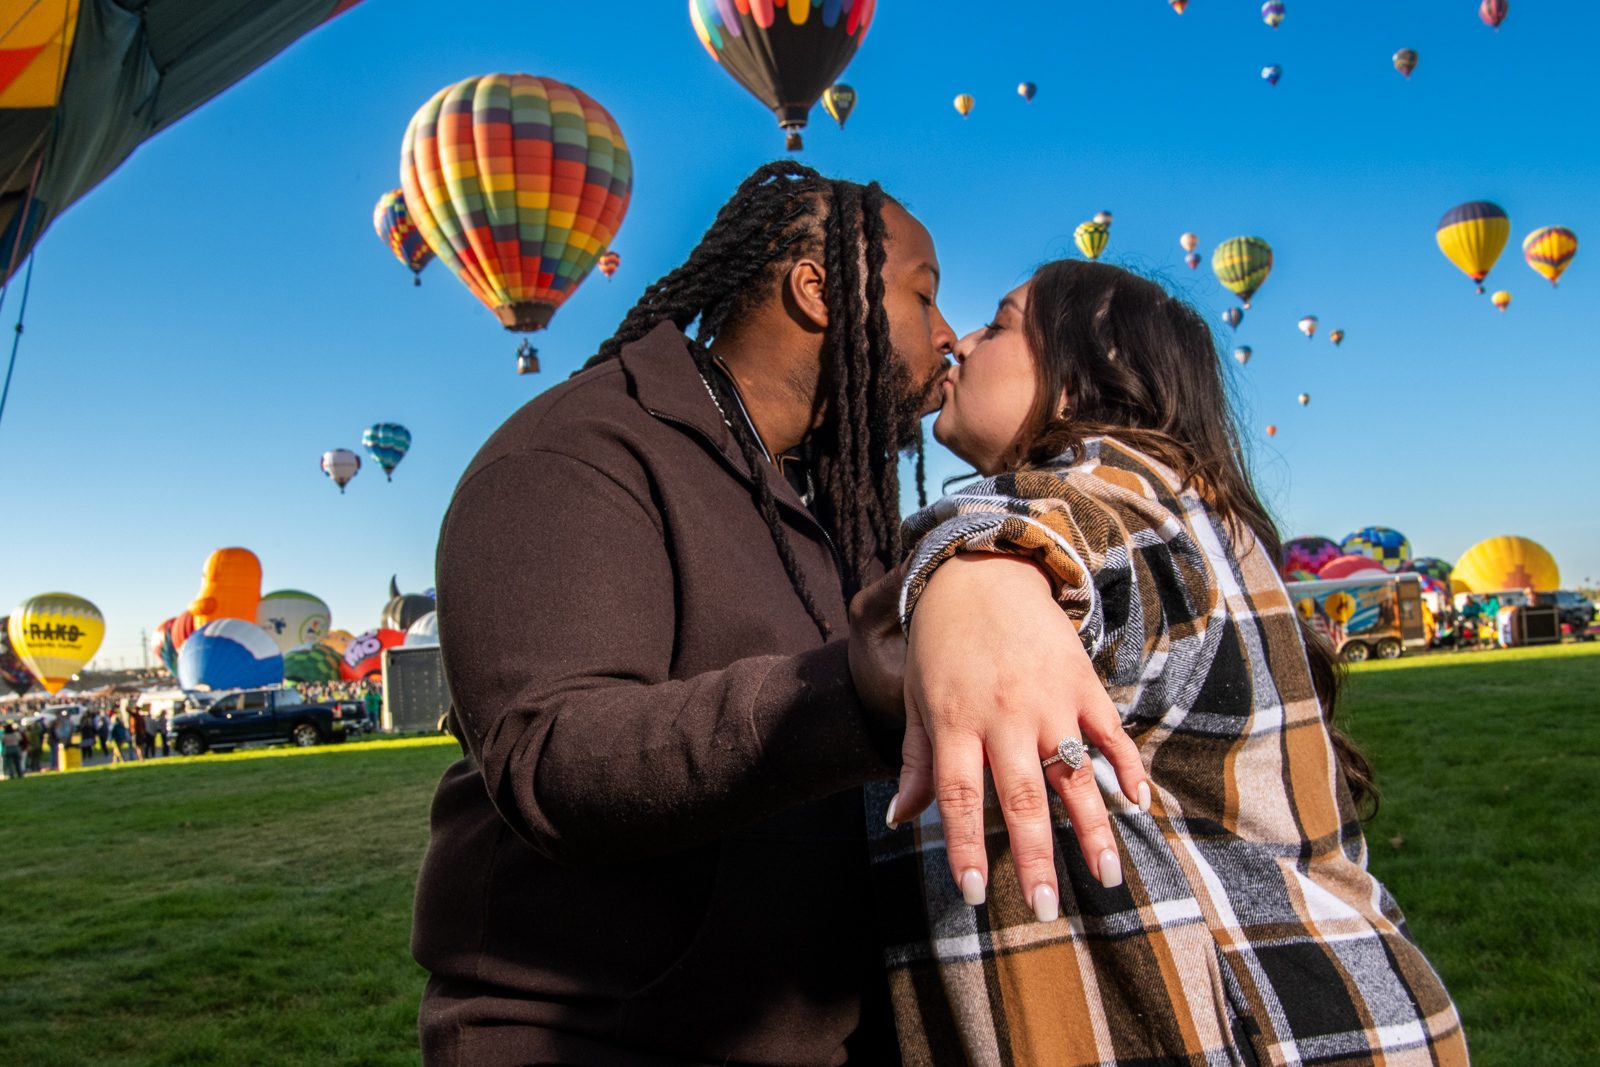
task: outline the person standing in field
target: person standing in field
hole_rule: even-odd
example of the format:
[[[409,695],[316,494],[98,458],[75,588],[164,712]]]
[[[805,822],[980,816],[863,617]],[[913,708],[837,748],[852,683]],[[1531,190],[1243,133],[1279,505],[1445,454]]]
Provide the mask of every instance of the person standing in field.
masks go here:
[[[3,778],[22,778],[24,774],[22,763],[22,748],[23,736],[14,722],[7,721],[0,735],[0,753],[3,753]]]
[[[47,731],[44,720],[36,716],[29,723],[24,731],[27,743],[26,768],[30,773],[39,773],[42,768],[43,753]]]

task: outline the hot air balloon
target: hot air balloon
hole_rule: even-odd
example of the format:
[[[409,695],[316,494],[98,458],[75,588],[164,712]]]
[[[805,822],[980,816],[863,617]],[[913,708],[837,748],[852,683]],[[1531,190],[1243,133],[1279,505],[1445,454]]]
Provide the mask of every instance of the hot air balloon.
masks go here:
[[[1096,260],[1106,247],[1109,237],[1109,227],[1103,223],[1090,221],[1082,223],[1076,228],[1073,235],[1075,243],[1082,254],[1091,260]]]
[[[1243,317],[1243,311],[1239,308],[1228,308],[1221,315],[1222,320],[1231,328],[1237,328]]]
[[[1037,86],[1033,82],[1024,81],[1018,85],[1017,90],[1018,94],[1022,96],[1026,102],[1030,104],[1037,91]]]
[[[1282,67],[1276,64],[1271,64],[1262,69],[1261,76],[1271,86],[1275,86],[1281,78],[1282,72]]]
[[[405,634],[402,630],[379,628],[352,639],[346,647],[341,665],[341,676],[346,680],[357,680],[374,676],[382,676],[382,653],[384,649],[404,645]]]
[[[1497,32],[1500,25],[1508,15],[1509,9],[1508,0],[1482,0],[1479,9],[1480,18],[1483,23],[1491,27]]]
[[[1269,437],[1275,437],[1278,428],[1274,425],[1268,425],[1266,428],[1266,432]]]
[[[343,495],[345,485],[356,475],[360,468],[360,458],[354,453],[342,448],[329,451],[322,456],[320,466],[330,479],[334,480]]]
[[[1190,0],[1168,0],[1170,6],[1181,16],[1188,4]]]
[[[786,131],[786,149],[793,152],[803,148],[800,130],[807,124],[810,108],[846,68],[867,32],[876,9],[876,0],[827,0],[821,4],[806,0],[775,5],[774,0],[689,0],[690,18],[698,38],[710,54],[732,77],[776,113],[780,127]]]
[[[401,177],[411,215],[442,261],[509,331],[528,332],[544,328],[609,246],[627,210],[632,187],[632,162],[618,126],[607,111],[583,92],[555,80],[522,74],[492,74],[465,80],[437,92],[413,117],[402,140]]]
[[[1484,292],[1483,281],[1500,255],[1510,235],[1510,219],[1498,205],[1485,201],[1463,203],[1447,212],[1441,219],[1436,230],[1436,240],[1442,252],[1477,284],[1477,292]]]
[[[1491,301],[1502,314],[1512,301],[1512,294],[1504,290],[1499,290],[1492,294]]]
[[[196,627],[200,628],[217,618],[237,618],[254,623],[260,598],[261,566],[258,557],[250,550],[238,547],[218,549],[208,556],[203,567],[201,586],[197,598],[188,606]]]
[[[1410,75],[1417,65],[1419,57],[1415,50],[1408,48],[1403,48],[1394,54],[1392,60],[1394,68],[1405,76],[1408,81]]]
[[[1283,20],[1286,13],[1285,4],[1279,0],[1268,0],[1261,6],[1261,13],[1263,20],[1267,25],[1276,30]]]
[[[1318,577],[1327,580],[1364,576],[1382,577],[1389,573],[1381,563],[1367,556],[1353,553],[1340,556],[1327,564],[1318,572]]]
[[[1497,592],[1503,590],[1532,588],[1536,591],[1548,591],[1561,588],[1559,567],[1549,552],[1535,541],[1515,536],[1500,536],[1477,543],[1458,559],[1449,577],[1454,592]]]
[[[374,211],[374,225],[378,235],[391,249],[394,254],[414,275],[414,284],[420,286],[420,272],[436,255],[411,219],[406,206],[402,189],[394,189],[380,197]]]
[[[331,612],[327,604],[314,595],[297,590],[278,590],[262,596],[258,606],[255,621],[274,641],[285,654],[297,647],[320,642],[329,633],[331,625]]]
[[[1197,269],[1203,258],[1196,252],[1190,252],[1184,257],[1184,261],[1190,269]]]
[[[601,256],[597,262],[597,267],[608,279],[612,277],[620,265],[620,255],[614,251],[608,251]]]
[[[1330,539],[1318,536],[1306,536],[1292,539],[1283,543],[1283,560],[1280,572],[1286,575],[1291,572],[1308,572],[1315,575],[1325,566],[1343,554],[1339,545]]]
[[[175,655],[194,632],[198,628],[192,613],[186,609],[173,619],[169,632]],[[170,668],[175,674],[175,666]]]
[[[284,656],[276,643],[261,629],[250,622],[235,618],[222,618],[210,622],[190,637],[179,654],[177,675],[180,686],[187,690],[221,690],[275,685],[284,681]]]
[[[403,425],[388,423],[378,423],[363,431],[362,443],[372,457],[386,473],[386,480],[392,480],[392,472],[407,453],[411,444],[411,433]]]
[[[956,110],[965,118],[969,115],[973,108],[975,103],[974,98],[969,94],[962,93],[956,96],[953,103]]]
[[[319,644],[332,650],[342,658],[349,644],[355,637],[347,631],[337,629],[330,632]]]
[[[406,629],[404,645],[409,646],[428,645],[439,646],[437,612],[429,612],[414,622]]]
[[[340,680],[342,676],[340,666],[342,659],[339,653],[325,645],[317,644],[290,650],[284,654],[284,677],[286,682],[319,682]]]
[[[8,629],[8,618],[0,618],[0,681],[19,696],[25,694],[35,681],[35,677],[23,662],[11,645]]]
[[[1181,247],[1187,252],[1194,252],[1198,246],[1199,242],[1199,236],[1191,232],[1186,232],[1180,236],[1179,242]]]
[[[105,625],[103,616],[92,603],[78,596],[59,592],[42,594],[28,599],[11,612],[7,620],[7,630],[11,649],[47,692],[55,694],[91,660],[103,640]]]
[[[1299,330],[1303,333],[1310,339],[1314,334],[1317,328],[1319,321],[1317,317],[1309,315],[1303,317],[1297,324]]]
[[[1575,255],[1578,245],[1576,234],[1564,227],[1543,227],[1532,232],[1525,238],[1522,245],[1525,259],[1529,266],[1551,282],[1552,288],[1556,287],[1557,281]]]
[[[1242,300],[1244,309],[1249,309],[1252,296],[1265,281],[1273,266],[1273,253],[1269,243],[1257,237],[1237,237],[1223,242],[1215,248],[1212,258],[1212,268],[1219,281]]]
[[[1422,574],[1442,582],[1450,581],[1453,569],[1451,565],[1443,560],[1430,557],[1418,557],[1406,561],[1400,568],[1401,572],[1406,572]]]
[[[1100,211],[1095,214],[1092,219],[1093,222],[1104,225],[1108,227],[1112,225],[1114,220],[1113,214],[1108,211]]]
[[[848,84],[837,83],[828,87],[822,94],[821,101],[825,110],[838,124],[842,131],[857,101],[856,91]]]
[[[1369,526],[1346,536],[1340,544],[1344,554],[1363,556],[1379,563],[1390,573],[1398,572],[1401,566],[1411,555],[1411,547],[1407,538],[1398,531],[1382,526]]]
[[[1237,362],[1242,365],[1247,364],[1253,353],[1252,347],[1247,346],[1241,346],[1234,349],[1233,355]]]
[[[1346,335],[1342,329],[1334,329],[1328,334],[1329,340],[1337,346],[1339,346]]]
[[[380,627],[386,629],[405,630],[421,616],[436,610],[436,603],[433,597],[421,594],[401,594],[398,587],[396,577],[392,576],[389,597],[380,619]]]
[[[1302,393],[1298,395],[1297,399],[1300,405],[1304,406],[1308,405],[1311,396],[1307,393]]]

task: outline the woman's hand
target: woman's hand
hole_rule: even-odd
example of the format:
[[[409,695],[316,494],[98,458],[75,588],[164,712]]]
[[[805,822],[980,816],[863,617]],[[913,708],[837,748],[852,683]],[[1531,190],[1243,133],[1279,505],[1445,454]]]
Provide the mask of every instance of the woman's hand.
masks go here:
[[[1047,787],[1060,794],[1092,874],[1107,888],[1121,884],[1121,862],[1088,756],[1076,772],[1062,762],[1041,768],[1063,738],[1074,737],[1094,745],[1111,762],[1125,797],[1148,811],[1150,790],[1138,751],[1126,732],[1069,618],[1054,600],[1049,581],[1033,563],[1012,557],[972,553],[958,555],[937,569],[918,601],[909,636],[905,678],[907,721],[900,789],[888,812],[891,824],[913,818],[937,798],[951,872],[969,905],[986,900],[988,867],[983,828],[984,765],[987,760],[1008,829],[1012,853],[1025,899],[1042,922],[1056,919],[1059,905]]]

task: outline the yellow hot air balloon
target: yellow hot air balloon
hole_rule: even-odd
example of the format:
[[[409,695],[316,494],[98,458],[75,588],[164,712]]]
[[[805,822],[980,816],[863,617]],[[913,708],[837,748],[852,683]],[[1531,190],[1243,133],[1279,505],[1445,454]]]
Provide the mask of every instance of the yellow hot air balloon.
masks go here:
[[[1500,290],[1492,294],[1491,301],[1499,310],[1503,314],[1506,309],[1512,301],[1512,294],[1504,290]]]
[[[1220,282],[1241,298],[1245,310],[1251,307],[1251,297],[1265,281],[1273,266],[1273,253],[1269,243],[1257,237],[1236,237],[1223,242],[1214,249],[1212,260],[1213,271]]]
[[[1082,223],[1075,229],[1073,237],[1078,248],[1089,260],[1096,260],[1106,247],[1109,237],[1109,228],[1105,223],[1092,221]]]
[[[1574,232],[1564,227],[1543,227],[1532,232],[1525,238],[1522,246],[1525,259],[1529,266],[1551,282],[1552,288],[1556,287],[1557,280],[1570,263],[1578,247],[1578,241]]]
[[[960,113],[963,118],[967,117],[974,107],[975,102],[973,97],[969,94],[964,93],[956,96],[953,103],[956,110]]]
[[[1480,542],[1468,550],[1457,562],[1450,574],[1449,581],[1453,592],[1489,592],[1531,588],[1537,591],[1555,590],[1560,587],[1560,569],[1549,552],[1536,542],[1517,536],[1499,536]]]
[[[1480,201],[1461,204],[1447,212],[1439,222],[1436,232],[1436,240],[1442,252],[1461,270],[1477,283],[1477,292],[1484,292],[1483,281],[1500,255],[1510,235],[1510,220],[1502,208],[1490,202]]]
[[[8,635],[13,649],[49,693],[57,693],[94,656],[104,638],[105,622],[97,607],[83,598],[65,593],[46,593],[29,599],[12,611],[8,624]]]

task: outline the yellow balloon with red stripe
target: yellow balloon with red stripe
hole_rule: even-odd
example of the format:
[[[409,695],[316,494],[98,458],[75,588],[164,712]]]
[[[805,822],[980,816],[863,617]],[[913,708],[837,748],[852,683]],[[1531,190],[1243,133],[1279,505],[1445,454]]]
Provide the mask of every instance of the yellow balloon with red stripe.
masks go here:
[[[1543,227],[1532,232],[1524,239],[1523,246],[1524,257],[1529,266],[1551,282],[1552,287],[1556,287],[1557,280],[1569,265],[1578,248],[1578,241],[1574,232],[1564,227]]]
[[[105,627],[103,616],[95,605],[80,596],[58,592],[42,594],[24,601],[9,616],[8,633],[13,649],[48,692],[55,694],[90,661],[102,643]]]

